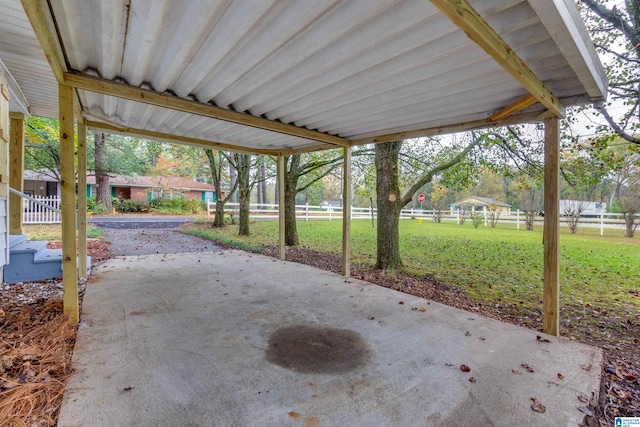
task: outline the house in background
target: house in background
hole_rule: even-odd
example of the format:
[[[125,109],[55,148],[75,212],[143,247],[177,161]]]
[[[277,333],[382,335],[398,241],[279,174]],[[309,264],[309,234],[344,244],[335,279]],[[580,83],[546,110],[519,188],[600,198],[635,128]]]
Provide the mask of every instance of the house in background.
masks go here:
[[[118,175],[110,174],[111,197],[117,198],[147,201],[159,197],[193,199],[216,202],[217,198],[214,186],[204,183],[194,181],[184,177],[134,176]],[[57,179],[41,171],[24,170],[24,193],[31,196],[60,197],[60,186]],[[95,197],[96,193],[95,175],[87,175],[87,197]],[[224,199],[224,190],[221,195]]]
[[[57,179],[42,171],[26,170],[24,172],[24,188],[23,190],[24,194],[31,196],[52,197],[60,197],[60,187]]]
[[[187,178],[180,177],[140,176],[131,176],[110,174],[110,178],[111,196],[119,199],[128,199],[142,201],[149,201],[153,199],[162,197],[173,198],[195,199],[203,201],[216,201],[217,197],[214,186],[204,183],[194,181]],[[95,175],[87,176],[87,197],[95,197],[96,193],[96,186]],[[224,199],[224,191],[220,196]]]
[[[459,208],[466,208],[471,211],[487,211],[496,210],[502,213],[508,213],[511,211],[512,205],[490,198],[475,196],[468,196],[452,204],[451,209],[453,211]]]

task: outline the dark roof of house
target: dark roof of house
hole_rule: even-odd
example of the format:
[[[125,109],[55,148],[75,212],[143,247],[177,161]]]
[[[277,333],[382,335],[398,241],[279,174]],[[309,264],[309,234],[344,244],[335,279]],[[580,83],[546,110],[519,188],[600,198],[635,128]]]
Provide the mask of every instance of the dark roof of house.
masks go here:
[[[180,177],[150,176],[131,176],[114,174],[110,174],[110,186],[117,186],[141,187],[148,188],[164,188],[188,190],[211,191],[215,191],[215,187],[209,184],[195,181],[188,178]],[[91,175],[87,177],[87,184],[95,185],[95,175]]]
[[[56,182],[59,180],[51,176],[52,172],[47,171],[33,170],[24,170],[23,179],[26,180],[39,181]]]
[[[469,205],[478,204],[490,206],[488,205],[495,205],[502,207],[511,207],[512,205],[490,198],[477,196],[469,196],[453,203],[456,205],[465,205],[465,204]],[[474,203],[469,199],[475,199],[479,201],[479,203]]]

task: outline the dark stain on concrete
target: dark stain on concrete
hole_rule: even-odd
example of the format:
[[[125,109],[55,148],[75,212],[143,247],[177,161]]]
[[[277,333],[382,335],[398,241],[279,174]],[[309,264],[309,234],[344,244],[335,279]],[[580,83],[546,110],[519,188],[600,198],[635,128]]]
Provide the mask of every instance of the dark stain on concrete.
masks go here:
[[[348,372],[366,364],[371,356],[371,350],[369,344],[357,332],[350,330],[307,325],[294,325],[279,328],[269,337],[265,360],[282,367],[299,373],[332,374]]]

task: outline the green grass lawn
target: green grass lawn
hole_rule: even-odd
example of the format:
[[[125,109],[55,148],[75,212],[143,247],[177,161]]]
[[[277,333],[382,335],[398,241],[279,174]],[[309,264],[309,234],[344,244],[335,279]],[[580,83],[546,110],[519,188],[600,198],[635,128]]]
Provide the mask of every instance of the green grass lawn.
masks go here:
[[[465,291],[469,297],[476,300],[509,303],[524,307],[539,307],[542,296],[543,255],[542,226],[533,231],[517,230],[515,224],[498,224],[497,228],[486,227],[474,228],[470,222],[461,226],[453,223],[437,224],[429,221],[403,220],[400,226],[400,246],[406,272],[417,275],[429,274],[449,285]],[[636,315],[640,307],[640,238],[625,238],[623,230],[605,229],[605,236],[599,236],[599,228],[579,228],[577,234],[571,235],[566,227],[561,227],[561,263],[560,267],[561,283],[560,295],[563,305],[595,307],[624,316]],[[210,229],[207,223],[185,227],[183,231],[209,238],[240,242],[247,245],[277,245],[277,221],[262,221],[251,225],[252,235],[246,238],[237,237],[237,226],[229,226],[222,230]],[[342,222],[338,221],[298,221],[298,229],[301,245],[310,249],[337,254],[341,252]],[[376,234],[369,220],[353,220],[352,225],[352,262],[373,264],[375,260]]]
[[[60,224],[28,224],[23,226],[23,232],[27,235],[30,240],[61,240],[61,228]],[[104,232],[94,226],[88,225],[87,228],[87,238],[100,238],[104,236]]]

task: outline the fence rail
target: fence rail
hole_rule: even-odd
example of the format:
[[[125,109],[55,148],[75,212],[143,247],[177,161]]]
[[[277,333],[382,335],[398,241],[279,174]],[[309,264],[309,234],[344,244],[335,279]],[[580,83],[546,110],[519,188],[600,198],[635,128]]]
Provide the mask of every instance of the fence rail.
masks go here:
[[[296,205],[296,219],[307,221],[311,219],[322,220],[342,220],[343,207],[332,206]],[[601,212],[596,216],[584,216],[578,220],[578,225],[582,225],[600,228],[602,235],[604,228],[624,228],[625,222],[622,214]],[[257,219],[275,218],[278,214],[278,204],[250,204],[249,212],[251,217]],[[435,220],[436,214],[433,210],[419,209],[402,209],[400,219],[410,219]],[[515,223],[518,229],[525,226],[525,217],[524,212],[518,210],[509,212],[501,212],[496,222],[503,223]],[[351,207],[351,219],[377,219],[377,209],[368,207]],[[458,210],[439,211],[442,221],[453,221],[460,222],[463,214]],[[239,204],[228,202],[225,206],[225,214],[238,216]],[[490,219],[489,212],[481,211],[474,212],[483,216],[483,225],[486,227],[490,225]],[[208,216],[210,219],[215,210],[215,202],[208,202]],[[540,224],[544,221],[543,216],[537,215],[533,223]],[[471,212],[466,212],[464,220],[470,221]]]
[[[61,214],[49,208],[53,208],[59,211],[61,207],[61,199],[58,197],[31,196],[40,204],[28,199],[23,199],[23,224],[55,224],[61,222]],[[43,205],[50,207],[48,208],[44,207]]]

